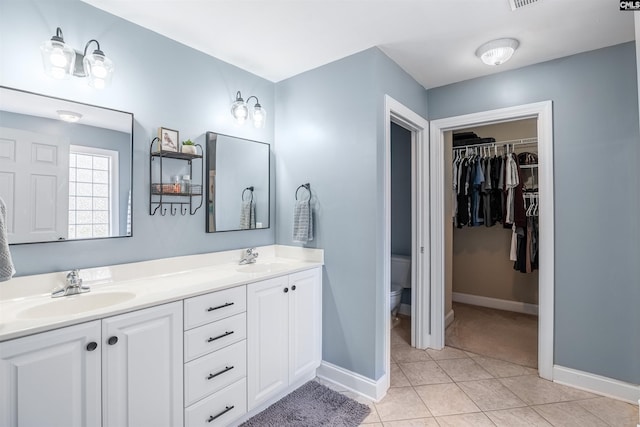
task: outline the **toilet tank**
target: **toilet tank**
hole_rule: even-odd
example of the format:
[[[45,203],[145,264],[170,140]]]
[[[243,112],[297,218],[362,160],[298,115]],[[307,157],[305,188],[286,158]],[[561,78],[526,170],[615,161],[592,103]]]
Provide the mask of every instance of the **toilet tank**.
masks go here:
[[[405,288],[411,288],[411,257],[403,255],[391,254],[391,285],[396,284],[400,285]]]

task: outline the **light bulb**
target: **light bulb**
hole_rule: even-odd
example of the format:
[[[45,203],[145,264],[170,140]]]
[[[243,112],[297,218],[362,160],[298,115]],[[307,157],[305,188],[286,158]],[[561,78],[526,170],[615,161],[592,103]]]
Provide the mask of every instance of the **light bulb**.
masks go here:
[[[54,47],[50,55],[50,61],[53,67],[61,68],[64,69],[67,65],[67,59],[64,54],[62,48],[58,47]]]
[[[97,59],[91,70],[93,75],[98,78],[100,79],[104,79],[107,75],[107,69],[106,69],[103,61],[99,59]]]
[[[255,128],[260,128],[264,127],[266,119],[266,114],[265,110],[263,110],[259,104],[257,104],[254,109],[253,114],[253,123]]]

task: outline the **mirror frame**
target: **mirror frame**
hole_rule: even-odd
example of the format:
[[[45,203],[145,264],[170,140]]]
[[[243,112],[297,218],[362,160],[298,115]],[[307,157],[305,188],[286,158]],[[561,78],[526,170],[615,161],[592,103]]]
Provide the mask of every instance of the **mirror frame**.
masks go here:
[[[41,97],[56,101],[61,101],[67,103],[71,103],[102,110],[106,110],[113,113],[117,113],[129,115],[131,119],[130,140],[130,159],[129,170],[130,178],[129,182],[130,202],[130,224],[131,234],[121,234],[117,236],[83,238],[29,242],[9,243],[9,245],[22,245],[45,244],[53,243],[74,242],[90,241],[110,239],[127,238],[133,236],[134,222],[133,220],[134,204],[133,190],[134,186],[134,170],[133,166],[134,162],[134,136],[135,118],[134,113],[73,100],[44,94],[22,89],[0,85],[0,90],[8,90],[22,93],[23,94]],[[0,107],[0,111],[7,111],[1,109]]]
[[[207,131],[205,135],[205,140],[206,154],[204,163],[204,167],[206,184],[206,200],[205,229],[207,233],[237,232],[242,231],[247,231],[266,230],[270,228],[272,220],[271,216],[271,145],[268,143],[235,136],[211,131]],[[211,230],[210,229],[209,217],[210,213],[209,206],[211,202],[209,189],[211,184],[211,178],[209,165],[212,154],[214,157],[216,153],[209,153],[210,142],[214,142],[217,144],[217,136],[221,136],[264,145],[267,147],[267,187],[269,191],[267,202],[268,221],[266,227],[246,229]]]

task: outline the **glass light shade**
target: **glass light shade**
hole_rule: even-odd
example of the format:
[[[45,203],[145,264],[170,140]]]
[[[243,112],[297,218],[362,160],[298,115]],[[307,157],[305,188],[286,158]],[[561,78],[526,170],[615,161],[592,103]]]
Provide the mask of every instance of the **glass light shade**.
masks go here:
[[[84,69],[89,86],[93,87],[97,89],[102,89],[108,86],[111,82],[114,71],[113,63],[109,58],[105,56],[103,52],[99,50],[95,50],[93,53],[84,57],[83,62]]]
[[[248,117],[249,113],[247,106],[241,97],[232,104],[231,108],[231,112],[236,121],[240,124],[243,124]]]
[[[506,38],[508,39],[500,39],[491,41],[481,46],[477,49],[476,54],[485,64],[493,66],[502,64],[510,59],[519,45],[518,40]]]
[[[56,79],[64,79],[69,77],[73,72],[73,68],[75,64],[75,58],[76,54],[73,48],[65,44],[63,40],[59,37],[55,36],[52,39],[47,41],[41,45],[41,54],[45,71],[46,74]]]
[[[262,128],[265,126],[266,120],[266,112],[261,106],[258,102],[254,108],[252,112],[252,116],[253,122],[255,128]]]

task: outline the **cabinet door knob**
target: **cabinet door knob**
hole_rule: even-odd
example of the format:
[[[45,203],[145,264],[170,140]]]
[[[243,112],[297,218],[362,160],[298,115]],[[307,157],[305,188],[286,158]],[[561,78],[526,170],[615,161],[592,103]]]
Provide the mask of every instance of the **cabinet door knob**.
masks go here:
[[[284,293],[286,293],[290,290],[288,288],[284,288]]]
[[[291,288],[292,291],[295,291],[296,290],[296,286],[294,284]]]
[[[117,336],[111,336],[107,341],[109,345],[115,345],[118,341],[118,340]]]
[[[86,347],[87,351],[94,351],[97,347],[97,343],[95,342],[89,342]]]

